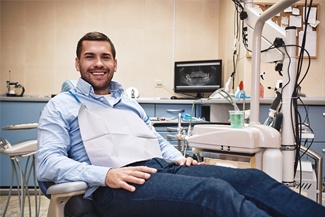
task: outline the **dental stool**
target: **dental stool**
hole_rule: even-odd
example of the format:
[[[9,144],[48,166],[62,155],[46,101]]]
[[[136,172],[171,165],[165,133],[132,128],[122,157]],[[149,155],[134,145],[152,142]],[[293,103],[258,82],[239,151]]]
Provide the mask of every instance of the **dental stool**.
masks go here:
[[[48,217],[98,217],[93,201],[82,198],[87,188],[87,184],[84,182],[72,182],[57,184],[52,183],[48,182],[43,182],[39,181],[39,186],[41,190],[46,197],[50,199],[50,202],[48,212]]]

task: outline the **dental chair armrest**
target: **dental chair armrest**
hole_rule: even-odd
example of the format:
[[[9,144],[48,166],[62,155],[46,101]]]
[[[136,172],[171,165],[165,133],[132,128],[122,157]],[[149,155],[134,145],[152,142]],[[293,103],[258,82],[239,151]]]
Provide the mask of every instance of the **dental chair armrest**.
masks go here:
[[[88,186],[85,182],[79,181],[81,182],[72,182],[56,184],[53,185],[48,188],[46,193],[51,195],[49,208],[48,211],[48,217],[64,217],[64,208],[69,199],[73,196],[84,194]]]
[[[51,186],[47,189],[47,194],[53,195],[58,194],[72,193],[82,191],[83,194],[84,192],[88,187],[86,183],[82,181],[77,181],[79,182],[69,182],[65,183],[55,184]],[[79,194],[74,194],[77,195]]]

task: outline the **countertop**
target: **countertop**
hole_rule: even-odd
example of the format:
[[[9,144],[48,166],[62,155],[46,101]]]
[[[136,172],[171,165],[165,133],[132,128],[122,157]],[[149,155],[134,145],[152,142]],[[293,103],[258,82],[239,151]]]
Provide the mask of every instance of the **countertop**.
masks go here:
[[[4,101],[21,102],[48,102],[50,99],[50,97],[38,96],[32,96],[16,97],[8,97],[4,95],[1,95],[0,98],[0,102]]]
[[[196,104],[200,104],[204,105],[229,103],[227,100],[223,99],[213,99],[205,98],[192,100],[190,99],[174,99],[155,97],[141,97],[143,98],[138,98],[136,99],[139,103],[144,104],[192,104],[192,103]],[[0,102],[8,101],[17,102],[46,102],[50,100],[51,99],[50,97],[38,96],[10,97],[8,97],[4,95],[3,95],[1,96],[0,97]],[[303,97],[301,98],[304,104],[309,105],[325,105],[325,97]],[[264,98],[260,99],[260,104],[271,104],[274,99],[273,97],[266,97],[268,98]],[[238,99],[234,101],[237,103],[243,103],[243,99]],[[249,103],[251,99],[247,99],[246,98],[245,103]]]

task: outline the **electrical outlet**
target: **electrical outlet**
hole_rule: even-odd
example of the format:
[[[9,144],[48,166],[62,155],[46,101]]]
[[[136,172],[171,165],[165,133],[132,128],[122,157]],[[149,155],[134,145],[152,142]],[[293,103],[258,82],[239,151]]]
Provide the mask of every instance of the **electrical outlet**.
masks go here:
[[[155,87],[157,88],[161,88],[162,86],[162,81],[160,80],[155,80]]]

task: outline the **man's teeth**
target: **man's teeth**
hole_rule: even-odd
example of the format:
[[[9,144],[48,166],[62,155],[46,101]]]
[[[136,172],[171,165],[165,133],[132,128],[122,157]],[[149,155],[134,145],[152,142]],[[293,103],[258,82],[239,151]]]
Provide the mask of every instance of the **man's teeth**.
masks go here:
[[[96,75],[103,75],[105,73],[101,72],[94,72],[91,74]]]

